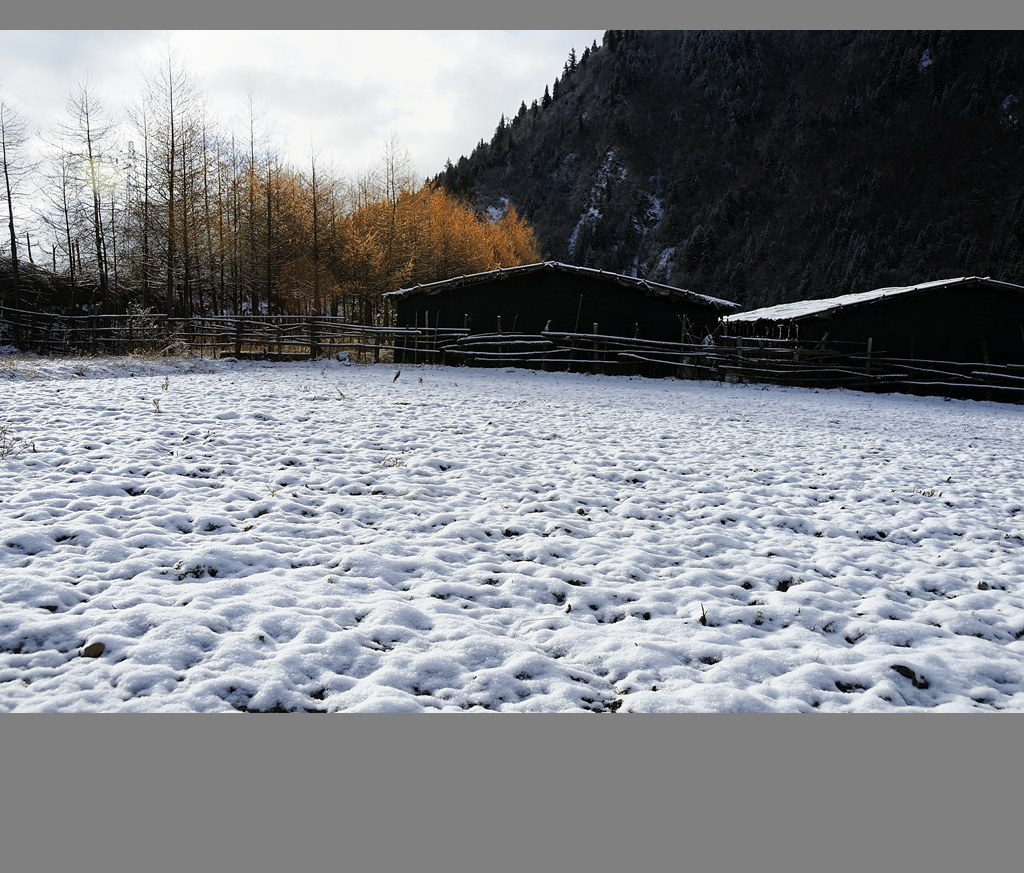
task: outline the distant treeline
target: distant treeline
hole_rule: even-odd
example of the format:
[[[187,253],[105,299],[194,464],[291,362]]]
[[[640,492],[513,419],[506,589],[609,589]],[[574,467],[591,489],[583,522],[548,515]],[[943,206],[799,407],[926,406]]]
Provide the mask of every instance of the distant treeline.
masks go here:
[[[306,167],[289,166],[258,132],[260,124],[251,96],[245,134],[223,130],[208,114],[203,92],[180,60],[170,52],[146,75],[142,95],[117,116],[108,111],[89,80],[77,82],[69,91],[66,116],[50,133],[44,159],[29,154],[25,122],[11,105],[0,98],[0,199],[9,231],[0,242],[0,305],[85,313],[149,309],[175,316],[263,313],[331,314],[370,324],[380,315],[382,293],[408,285],[541,260],[533,232],[510,202],[499,213],[477,214],[458,197],[414,178],[411,159],[393,136],[385,145],[378,164],[354,180],[343,179],[312,151]],[[43,231],[22,229],[16,215],[31,202]]]

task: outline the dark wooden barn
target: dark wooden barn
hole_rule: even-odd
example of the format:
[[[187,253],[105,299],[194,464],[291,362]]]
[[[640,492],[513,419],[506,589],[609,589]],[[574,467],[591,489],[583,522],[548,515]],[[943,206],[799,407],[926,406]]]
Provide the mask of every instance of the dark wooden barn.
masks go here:
[[[628,276],[553,262],[544,262],[458,277],[384,294],[396,311],[396,327],[467,329],[470,334],[509,333],[538,334],[548,331],[567,333],[599,333],[603,335],[675,342],[697,342],[714,331],[722,315],[739,309],[735,303]]]
[[[802,344],[824,344],[839,350],[857,345],[862,351],[870,340],[873,354],[886,357],[955,362],[1024,363],[1024,287],[988,278],[962,277],[903,287],[886,288],[825,299],[809,300],[727,315],[722,320],[724,333],[734,336],[800,340]]]

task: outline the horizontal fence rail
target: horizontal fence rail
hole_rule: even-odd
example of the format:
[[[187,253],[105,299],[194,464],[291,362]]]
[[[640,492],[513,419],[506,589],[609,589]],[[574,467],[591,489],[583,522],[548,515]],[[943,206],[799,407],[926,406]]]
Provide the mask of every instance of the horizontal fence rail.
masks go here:
[[[901,392],[1024,403],[1024,364],[940,361],[891,357],[867,343],[809,344],[798,340],[721,336],[712,343],[663,342],[595,333],[471,333],[464,329],[387,327],[356,324],[331,316],[217,316],[173,318],[158,314],[68,316],[9,309],[0,310],[0,342],[45,354],[79,354],[188,353],[202,356],[288,360],[336,357],[357,362],[418,363],[582,371],[612,375],[674,376],[680,378],[888,392]]]
[[[414,345],[423,337],[426,343],[420,357],[425,360],[438,355],[436,348],[443,331],[354,324],[331,316],[217,316],[174,318],[161,314],[71,316],[8,309],[0,310],[0,344],[10,342],[20,348],[46,354],[116,354],[185,352],[206,357],[258,358],[276,360],[312,359],[340,356],[359,362],[390,362],[399,343],[402,348]]]
[[[1024,402],[1024,364],[963,363],[886,357],[884,350],[873,351],[869,343],[849,343],[824,346],[795,340],[723,336],[710,343],[663,342],[591,333],[564,333],[547,331],[539,334],[500,333],[416,337],[416,352],[400,345],[395,360],[433,360],[444,363],[489,367],[500,366],[567,370],[626,375],[672,376],[677,378],[775,384],[817,388],[847,387],[858,390],[942,395],[966,398]]]

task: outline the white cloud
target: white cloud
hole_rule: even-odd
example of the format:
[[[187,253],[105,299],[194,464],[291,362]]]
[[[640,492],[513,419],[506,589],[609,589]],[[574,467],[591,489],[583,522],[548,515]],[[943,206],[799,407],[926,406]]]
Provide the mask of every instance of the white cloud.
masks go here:
[[[263,113],[261,129],[291,164],[303,166],[312,149],[343,173],[353,173],[377,160],[393,132],[423,177],[440,172],[446,161],[469,153],[481,138],[489,139],[502,114],[513,115],[522,101],[537,99],[560,72],[571,47],[579,53],[602,34],[598,31],[10,31],[0,34],[0,56],[6,58],[0,80],[6,98],[44,132],[62,115],[69,87],[88,73],[97,95],[113,113],[141,94],[144,78],[171,46],[207,95],[215,119],[238,134],[247,134],[248,92]]]

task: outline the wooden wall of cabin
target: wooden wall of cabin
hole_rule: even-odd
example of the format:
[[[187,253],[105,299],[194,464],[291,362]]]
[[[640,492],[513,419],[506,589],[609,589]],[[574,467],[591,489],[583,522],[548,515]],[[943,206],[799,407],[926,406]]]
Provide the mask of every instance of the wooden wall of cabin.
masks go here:
[[[544,331],[592,333],[596,322],[600,334],[679,342],[683,336],[683,324],[681,318],[685,318],[691,341],[698,341],[716,326],[719,314],[716,308],[653,294],[640,287],[626,286],[584,275],[546,272],[536,272],[446,289],[434,294],[412,295],[396,302],[398,325],[404,327],[420,326],[458,328],[466,327],[473,333],[497,332],[499,321],[503,332],[538,333]]]
[[[827,333],[829,343],[851,342],[864,345],[869,337],[873,339],[873,353],[879,356],[967,362],[1024,363],[1024,294],[983,285],[958,285],[950,287],[891,298],[839,312],[830,318],[809,318],[800,321],[800,338],[804,341],[818,341]]]

